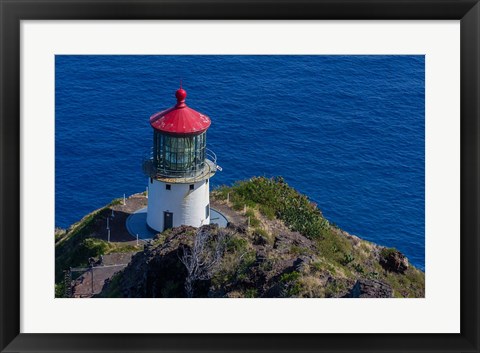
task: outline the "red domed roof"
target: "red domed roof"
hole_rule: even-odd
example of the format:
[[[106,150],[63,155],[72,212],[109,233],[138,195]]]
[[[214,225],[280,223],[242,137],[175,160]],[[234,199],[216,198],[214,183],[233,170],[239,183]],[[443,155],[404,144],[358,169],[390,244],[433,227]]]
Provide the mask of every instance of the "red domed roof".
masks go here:
[[[208,129],[211,123],[210,118],[188,107],[185,103],[185,99],[187,95],[186,91],[181,88],[176,91],[177,104],[172,108],[156,113],[150,117],[150,123],[152,127],[158,131],[173,134],[185,135],[186,134],[198,134]]]

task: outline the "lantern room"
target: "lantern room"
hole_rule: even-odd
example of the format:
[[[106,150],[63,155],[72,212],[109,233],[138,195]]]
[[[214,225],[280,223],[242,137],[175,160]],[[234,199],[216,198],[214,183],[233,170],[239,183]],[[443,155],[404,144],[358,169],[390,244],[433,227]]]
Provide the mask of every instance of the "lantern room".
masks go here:
[[[214,173],[216,170],[216,158],[213,152],[206,149],[206,133],[211,123],[209,117],[188,107],[185,102],[187,94],[185,90],[181,88],[176,91],[177,104],[173,107],[155,114],[151,116],[150,123],[153,129],[153,144],[152,153],[144,167],[145,172],[151,177],[158,178],[193,178],[198,177],[207,172]]]

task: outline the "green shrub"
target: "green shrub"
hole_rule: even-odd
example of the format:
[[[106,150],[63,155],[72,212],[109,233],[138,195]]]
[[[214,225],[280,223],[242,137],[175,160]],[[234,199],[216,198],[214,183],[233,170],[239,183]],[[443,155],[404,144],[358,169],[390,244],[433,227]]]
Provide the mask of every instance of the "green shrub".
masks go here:
[[[80,246],[81,247],[80,249],[84,248],[85,254],[87,258],[90,257],[97,257],[106,253],[108,252],[109,246],[108,242],[104,241],[100,239],[91,238],[87,238],[82,242]]]
[[[260,213],[264,215],[267,219],[271,220],[275,219],[276,214],[274,209],[268,206],[264,205],[260,205],[259,208]]]
[[[234,271],[226,274],[226,282],[229,283],[237,281],[248,281],[250,277],[248,273],[249,269],[255,262],[256,256],[254,251],[247,251],[249,252],[244,252],[238,260],[236,267]]]
[[[355,270],[356,272],[364,274],[362,273],[364,273],[364,269],[363,268],[360,264],[356,263],[353,263],[352,266]]]
[[[244,209],[245,203],[244,203],[240,200],[236,200],[234,201],[233,202],[233,209],[237,211],[240,211]]]
[[[322,271],[325,268],[322,262],[314,262],[310,264],[311,269],[316,272]]]
[[[55,298],[64,298],[66,294],[65,291],[65,283],[66,282],[62,281],[56,284],[55,285]]]
[[[248,217],[255,217],[255,212],[251,209],[247,209],[245,213],[245,216]]]
[[[288,297],[293,297],[297,296],[302,292],[303,288],[302,284],[298,282],[295,282],[288,286],[285,296]]]
[[[271,237],[270,236],[269,233],[265,230],[261,228],[255,228],[254,230],[254,234],[255,233],[262,236],[263,237],[267,239]]]
[[[291,245],[290,249],[290,253],[297,256],[300,255],[307,255],[311,253],[312,251],[308,248],[302,246],[292,245]]]
[[[242,257],[241,262],[238,269],[238,273],[244,274],[255,262],[256,260],[256,255],[255,251],[250,251],[248,252],[243,254]]]
[[[286,273],[282,274],[280,278],[280,282],[284,283],[285,287],[285,289],[282,296],[285,297],[293,297],[297,296],[302,292],[303,288],[302,284],[298,281],[301,277],[300,273],[296,272],[298,271],[292,271],[294,272]]]
[[[259,204],[259,211],[271,218],[274,215],[282,220],[293,230],[301,233],[310,238],[317,238],[322,237],[325,231],[329,229],[329,223],[322,215],[319,209],[313,204],[309,200],[306,196],[299,193],[288,185],[281,177],[273,178],[258,177],[246,181],[238,182],[231,188],[235,195],[234,208],[237,210],[242,202],[248,206]]]
[[[248,245],[248,241],[244,239],[236,236],[231,236],[233,237],[229,237],[226,243],[226,250],[230,252],[242,252],[246,250]]]
[[[353,261],[354,261],[354,258],[352,254],[344,254],[344,256],[341,262],[343,265],[347,265]]]
[[[258,295],[258,290],[255,288],[250,288],[246,290],[244,295],[246,299],[247,298],[256,298]]]
[[[325,292],[325,296],[328,297],[338,297],[339,295],[343,295],[347,289],[346,283],[342,280],[334,279],[334,280],[330,282],[326,285]]]
[[[153,245],[156,245],[163,244],[168,237],[172,232],[172,228],[169,228],[162,232],[157,234],[153,239],[152,242]]]
[[[123,198],[119,198],[112,200],[112,202],[107,206],[111,206],[123,204]]]
[[[214,198],[220,200],[226,200],[227,198],[227,196],[230,191],[230,187],[223,185],[218,187],[212,192],[213,199]]]
[[[291,271],[293,272],[281,274],[280,281],[286,283],[296,281],[300,278],[301,274],[296,271]]]
[[[267,259],[261,263],[259,267],[261,270],[267,272],[271,271],[274,267],[274,260],[270,259]]]
[[[250,221],[250,226],[253,227],[257,227],[260,225],[260,221],[256,218],[254,210],[248,209],[245,214],[246,217],[249,217]]]

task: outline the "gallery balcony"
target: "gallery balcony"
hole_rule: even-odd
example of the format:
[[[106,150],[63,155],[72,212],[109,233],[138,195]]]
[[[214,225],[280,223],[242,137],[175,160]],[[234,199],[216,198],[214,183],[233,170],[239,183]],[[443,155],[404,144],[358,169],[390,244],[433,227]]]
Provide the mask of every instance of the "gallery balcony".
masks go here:
[[[191,165],[183,166],[182,164],[182,168],[178,168],[178,163],[176,164],[177,168],[173,169],[167,167],[167,163],[156,162],[153,157],[152,153],[143,160],[142,167],[144,174],[149,177],[163,182],[174,183],[190,183],[211,178],[217,171],[222,169],[217,164],[217,158],[214,152],[206,148],[205,158],[203,162],[197,164],[191,163]]]

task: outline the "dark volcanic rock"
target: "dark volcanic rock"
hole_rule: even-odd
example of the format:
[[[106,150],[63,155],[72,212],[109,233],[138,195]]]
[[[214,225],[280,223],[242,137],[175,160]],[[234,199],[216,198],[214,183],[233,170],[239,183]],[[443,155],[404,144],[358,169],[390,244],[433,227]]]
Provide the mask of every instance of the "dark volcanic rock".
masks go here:
[[[404,273],[408,269],[409,265],[408,260],[402,253],[397,250],[393,249],[383,249],[380,254],[380,263],[382,267],[388,271],[400,273]]]
[[[295,260],[293,264],[294,267],[297,272],[305,272],[308,270],[311,263],[314,262],[314,258],[315,257],[302,255]]]
[[[268,242],[266,238],[260,234],[256,233],[254,233],[253,236],[253,243],[256,245],[266,245]]]
[[[290,251],[291,247],[294,246],[305,248],[310,248],[314,245],[311,240],[303,236],[297,232],[293,232],[288,234],[278,234],[275,238],[273,247],[274,249]]]
[[[179,248],[182,246],[189,246],[192,242],[195,228],[186,226],[182,226],[174,229],[161,246],[156,245],[154,242],[150,242],[145,245],[144,250],[134,255],[129,265],[123,272],[119,286],[122,293],[122,297],[139,297],[143,298],[158,297],[182,297],[185,295],[183,286],[186,275],[186,270],[179,258]]]
[[[366,279],[359,279],[350,291],[345,297],[348,298],[391,298],[393,294],[392,288],[389,285],[379,281]]]
[[[238,225],[232,222],[228,222],[227,224],[227,228],[235,231],[242,234],[246,234],[248,230],[246,226],[244,225]]]
[[[267,298],[277,298],[281,297],[283,290],[284,292],[285,285],[282,283],[276,283],[271,287],[270,287],[262,297]]]

